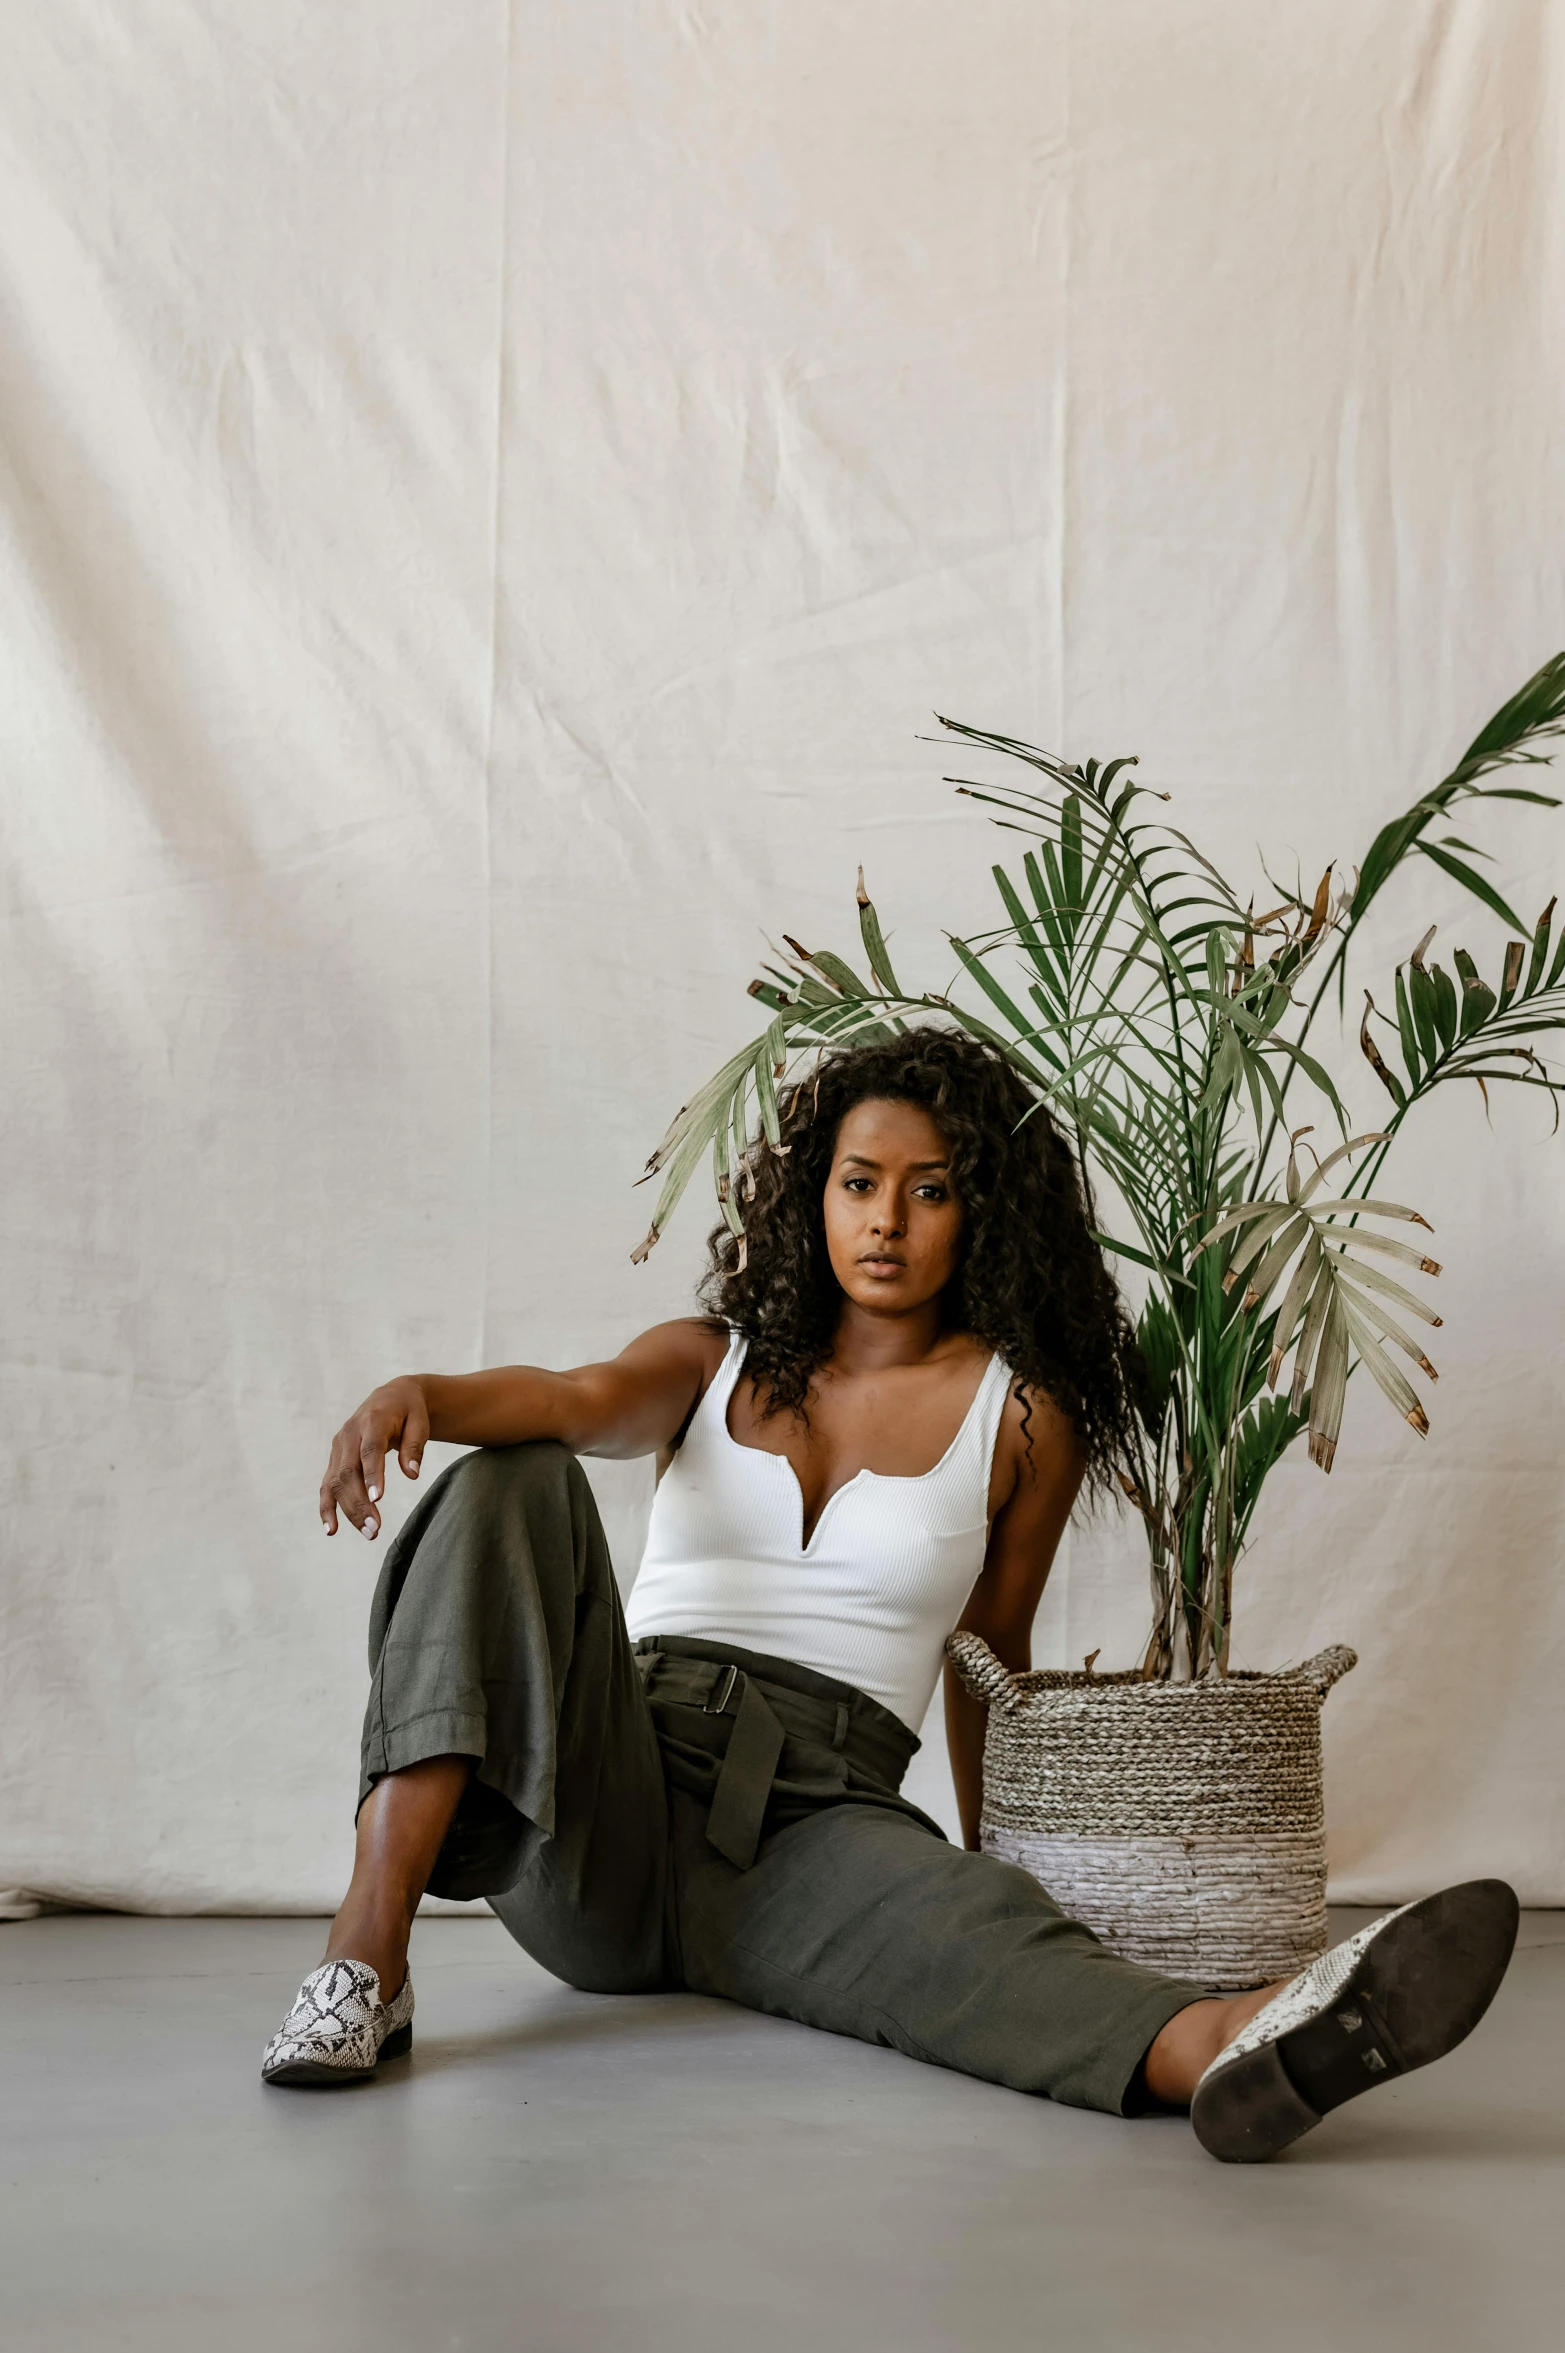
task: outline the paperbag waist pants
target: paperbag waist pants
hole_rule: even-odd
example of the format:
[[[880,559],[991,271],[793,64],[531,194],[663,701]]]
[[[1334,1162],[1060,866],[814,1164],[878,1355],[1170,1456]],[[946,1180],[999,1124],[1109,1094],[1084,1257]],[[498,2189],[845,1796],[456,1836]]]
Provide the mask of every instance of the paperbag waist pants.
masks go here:
[[[897,1791],[917,1741],[892,1713],[853,1688],[794,1664],[687,1638],[631,1643],[591,1489],[573,1455],[543,1442],[463,1456],[425,1494],[387,1552],[372,1609],[360,1802],[378,1777],[441,1753],[471,1756],[476,1766],[428,1886],[438,1896],[487,1899],[516,1940],[552,1973],[585,1990],[621,1993],[687,1987],[1070,2104],[1124,2113],[1139,2104],[1139,2063],[1163,2024],[1206,1989],[1142,1969],[1110,1953],[1021,1868],[957,1848]]]

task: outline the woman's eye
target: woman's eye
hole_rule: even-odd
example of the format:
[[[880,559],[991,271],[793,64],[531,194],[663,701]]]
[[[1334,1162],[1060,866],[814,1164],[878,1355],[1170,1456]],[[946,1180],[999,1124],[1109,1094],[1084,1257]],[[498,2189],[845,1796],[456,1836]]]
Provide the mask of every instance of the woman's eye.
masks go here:
[[[917,1188],[921,1197],[937,1202],[945,1200],[948,1196],[946,1187],[936,1184],[931,1184]]]
[[[844,1188],[851,1191],[870,1190],[870,1180],[863,1177],[852,1177],[844,1180]]]

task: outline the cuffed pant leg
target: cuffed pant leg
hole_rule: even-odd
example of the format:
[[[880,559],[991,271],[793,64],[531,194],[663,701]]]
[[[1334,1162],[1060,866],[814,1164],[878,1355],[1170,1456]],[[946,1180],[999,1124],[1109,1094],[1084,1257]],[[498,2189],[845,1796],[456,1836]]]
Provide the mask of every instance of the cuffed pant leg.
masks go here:
[[[899,2049],[912,2056],[1068,2104],[1127,2114],[1137,2108],[1141,2060],[1164,2024],[1208,1989],[1144,1970],[1111,1953],[1020,1867],[955,1848],[895,1811],[850,1805],[833,1806],[769,1838],[750,1872],[738,1873],[701,1845],[698,1815],[689,1824],[675,1795],[679,1906],[687,1983],[768,2012]]]
[[[576,1459],[560,1445],[540,1443],[476,1451],[457,1460],[422,1499],[388,1552],[371,1611],[372,1688],[364,1729],[360,1799],[381,1775],[441,1753],[471,1756],[475,1771],[429,1882],[430,1892],[465,1899],[486,1895],[511,1932],[545,1966],[576,1984],[612,1991],[666,1983],[667,1806],[661,1760],[591,1490]]]

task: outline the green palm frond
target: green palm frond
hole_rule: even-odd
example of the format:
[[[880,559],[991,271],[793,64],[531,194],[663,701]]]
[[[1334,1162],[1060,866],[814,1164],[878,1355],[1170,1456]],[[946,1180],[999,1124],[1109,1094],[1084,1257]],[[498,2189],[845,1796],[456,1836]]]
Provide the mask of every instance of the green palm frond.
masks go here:
[[[1457,1079],[1473,1080],[1485,1096],[1489,1081],[1537,1087],[1557,1100],[1565,1088],[1529,1040],[1565,1029],[1565,936],[1553,942],[1555,902],[1552,898],[1529,934],[1508,942],[1497,980],[1485,982],[1472,956],[1463,947],[1454,950],[1455,979],[1425,959],[1432,933],[1428,933],[1394,975],[1396,1019],[1382,1015],[1368,990],[1360,1030],[1361,1050],[1396,1105],[1395,1129],[1411,1105],[1438,1085]],[[1372,1020],[1382,1021],[1401,1056],[1405,1079],[1389,1067],[1373,1034]]]
[[[1363,862],[1350,908],[1350,921],[1357,924],[1406,856],[1418,848],[1430,855],[1424,836],[1429,826],[1464,802],[1481,799],[1522,800],[1557,808],[1558,799],[1518,787],[1480,784],[1481,777],[1517,764],[1537,764],[1553,756],[1542,748],[1565,731],[1565,652],[1551,657],[1490,719],[1446,779],[1379,830]],[[1454,876],[1471,890],[1480,879],[1461,869]],[[1435,859],[1450,872],[1457,861]],[[1474,894],[1493,904],[1480,888]],[[1506,910],[1503,919],[1516,923]]]

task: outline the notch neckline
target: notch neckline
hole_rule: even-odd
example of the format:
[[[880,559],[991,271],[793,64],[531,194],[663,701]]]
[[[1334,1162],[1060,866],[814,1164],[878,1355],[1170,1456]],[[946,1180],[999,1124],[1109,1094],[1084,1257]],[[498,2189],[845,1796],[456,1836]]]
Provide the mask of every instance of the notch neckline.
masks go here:
[[[952,1438],[938,1460],[923,1473],[905,1474],[878,1472],[865,1466],[832,1490],[822,1503],[807,1537],[804,1532],[805,1498],[797,1470],[785,1453],[748,1444],[734,1436],[729,1426],[729,1409],[743,1366],[748,1343],[738,1332],[732,1345],[736,1353],[733,1370],[722,1395],[719,1419],[724,1438],[737,1452],[779,1464],[793,1485],[797,1499],[797,1547],[800,1559],[808,1559],[838,1498],[870,1479],[909,1487],[931,1480],[944,1470],[965,1437],[977,1413],[999,1359],[998,1351],[991,1351],[973,1395]]]

